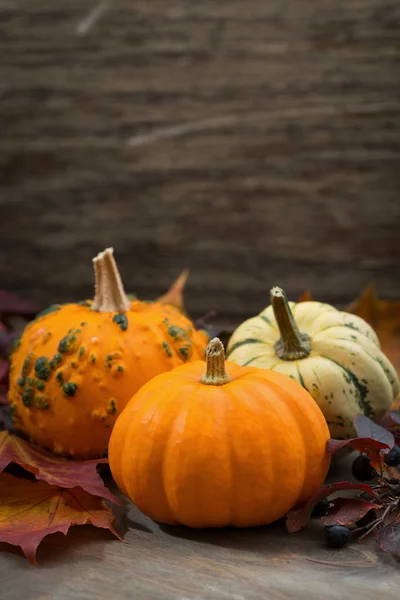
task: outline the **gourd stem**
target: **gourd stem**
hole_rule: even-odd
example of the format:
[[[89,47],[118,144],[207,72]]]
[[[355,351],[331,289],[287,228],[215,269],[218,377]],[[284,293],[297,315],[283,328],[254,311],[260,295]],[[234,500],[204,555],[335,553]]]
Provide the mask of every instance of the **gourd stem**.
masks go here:
[[[280,287],[273,287],[270,292],[271,303],[280,333],[280,338],[275,345],[275,350],[278,357],[283,360],[297,360],[307,357],[311,351],[311,339],[307,334],[300,332],[292,313],[285,293]]]
[[[125,312],[129,310],[131,303],[125,293],[119,272],[113,254],[113,248],[108,248],[97,255],[93,260],[95,276],[95,297],[91,308],[100,312]]]
[[[233,379],[226,373],[225,366],[225,356],[223,344],[218,338],[214,338],[209,343],[206,349],[206,372],[201,379],[201,383],[208,385],[220,386],[230,382]]]

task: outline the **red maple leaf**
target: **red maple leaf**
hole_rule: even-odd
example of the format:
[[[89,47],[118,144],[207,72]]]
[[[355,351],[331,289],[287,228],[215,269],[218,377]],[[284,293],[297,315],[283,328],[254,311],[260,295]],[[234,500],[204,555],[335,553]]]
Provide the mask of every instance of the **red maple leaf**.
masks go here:
[[[78,488],[67,490],[55,486],[51,486],[44,481],[34,482],[14,477],[3,472],[0,476],[0,541],[21,547],[26,557],[32,564],[36,566],[36,549],[44,537],[55,532],[67,533],[71,525],[78,525],[91,524],[97,527],[106,528],[119,537],[113,526],[115,518],[113,512],[105,506],[103,500],[95,497]]]
[[[0,473],[11,463],[15,463],[34,474],[37,479],[45,481],[49,484],[65,488],[79,487],[90,494],[102,497],[121,505],[119,500],[107,489],[97,471],[97,465],[107,463],[107,459],[76,461],[59,457],[45,451],[38,447],[7,431],[0,431]]]

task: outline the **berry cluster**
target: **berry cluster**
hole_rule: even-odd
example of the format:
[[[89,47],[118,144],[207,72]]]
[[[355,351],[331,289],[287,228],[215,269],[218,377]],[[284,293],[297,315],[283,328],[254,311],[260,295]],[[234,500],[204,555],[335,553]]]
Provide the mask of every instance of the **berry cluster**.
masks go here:
[[[371,510],[361,519],[355,522],[354,527],[350,527],[339,523],[335,523],[325,527],[325,537],[327,544],[331,547],[336,549],[344,547],[349,541],[357,535],[363,537],[372,531],[384,526],[386,517],[392,512],[400,511],[400,484],[398,479],[391,480],[378,473],[372,465],[371,460],[366,454],[359,454],[352,463],[352,473],[355,479],[359,481],[366,481],[377,480],[377,485],[373,487],[374,491],[381,500],[383,512],[382,516],[378,517],[376,510]],[[383,458],[384,464],[388,467],[400,467],[400,447],[396,445]],[[315,506],[311,515],[313,517],[323,517],[329,514],[330,504],[328,499],[325,498]]]

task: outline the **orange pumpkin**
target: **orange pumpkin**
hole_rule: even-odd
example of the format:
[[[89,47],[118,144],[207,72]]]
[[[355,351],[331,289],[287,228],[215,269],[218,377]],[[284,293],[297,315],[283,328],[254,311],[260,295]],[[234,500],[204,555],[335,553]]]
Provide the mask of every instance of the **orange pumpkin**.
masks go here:
[[[299,383],[280,373],[251,367],[244,367],[228,362],[226,373],[223,344],[216,338],[209,343],[206,352],[207,365],[202,361],[193,362],[158,376],[141,388],[117,419],[109,444],[109,462],[114,479],[122,491],[129,496],[142,512],[159,522],[174,525],[184,525],[196,528],[232,526],[242,527],[265,525],[282,517],[295,505],[303,502],[317,490],[325,478],[329,465],[326,449],[329,431],[322,413],[310,395]]]
[[[148,303],[126,297],[111,248],[94,258],[96,285],[95,298],[77,304],[55,305],[46,310],[27,326],[11,358],[9,401],[14,411],[14,424],[17,429],[42,446],[58,454],[80,458],[98,458],[106,451],[111,430],[118,415],[135,392],[152,377],[186,362],[204,357],[207,341],[205,333],[197,332],[189,319],[177,308],[166,303],[171,296],[163,297],[160,302]]]

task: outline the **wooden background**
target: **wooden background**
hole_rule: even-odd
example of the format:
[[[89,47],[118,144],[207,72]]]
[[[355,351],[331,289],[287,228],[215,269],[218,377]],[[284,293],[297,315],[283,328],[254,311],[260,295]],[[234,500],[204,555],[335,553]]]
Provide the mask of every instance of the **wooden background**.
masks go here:
[[[184,266],[192,269],[186,297],[189,310],[197,316],[214,307],[231,323],[260,310],[268,301],[268,289],[275,284],[284,285],[292,298],[309,286],[317,298],[343,304],[373,280],[381,296],[400,297],[399,261],[400,257],[400,3],[396,0],[201,0],[0,0],[0,285],[45,303],[90,296],[92,283],[91,257],[106,246],[113,245],[128,290],[150,298],[163,292]]]

